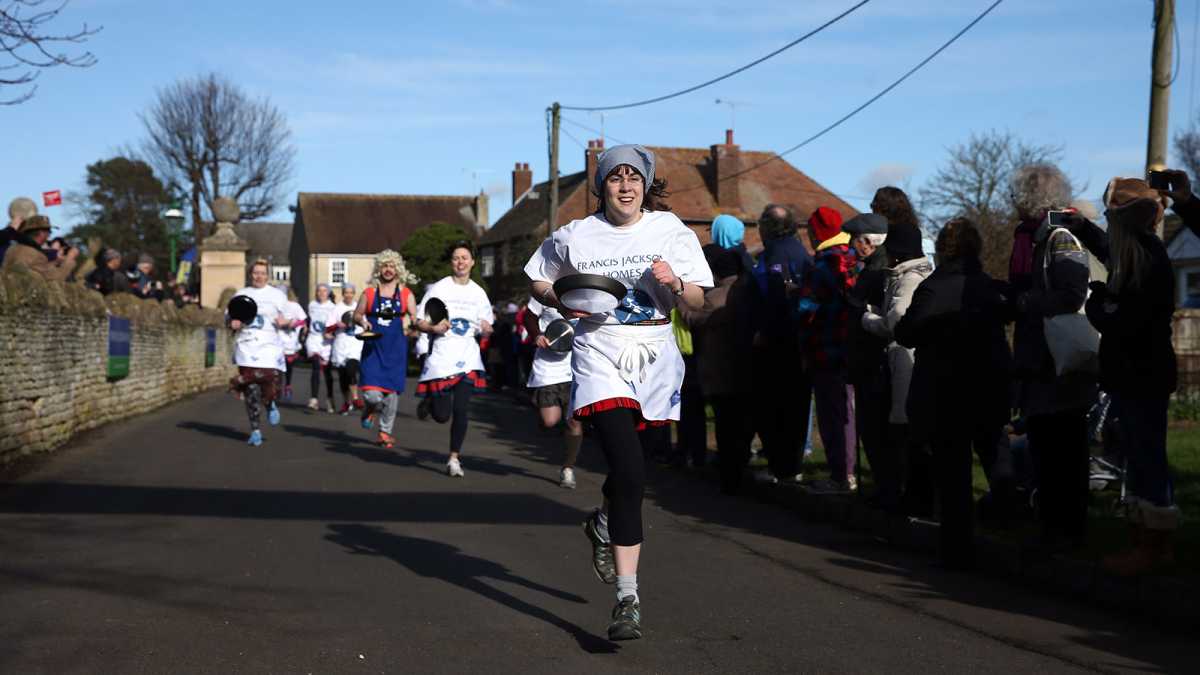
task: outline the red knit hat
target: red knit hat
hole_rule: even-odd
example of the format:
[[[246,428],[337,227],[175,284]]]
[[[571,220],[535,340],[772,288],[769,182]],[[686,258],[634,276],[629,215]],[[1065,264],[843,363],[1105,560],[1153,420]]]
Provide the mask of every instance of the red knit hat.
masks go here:
[[[843,220],[839,212],[829,207],[821,206],[815,210],[808,220],[808,224],[818,243],[834,237],[840,233]]]

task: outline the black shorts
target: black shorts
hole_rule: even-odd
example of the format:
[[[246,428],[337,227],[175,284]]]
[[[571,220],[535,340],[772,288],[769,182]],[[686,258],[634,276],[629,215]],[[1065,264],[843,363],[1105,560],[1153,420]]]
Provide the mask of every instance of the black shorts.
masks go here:
[[[532,389],[532,401],[535,407],[540,408],[560,407],[569,412],[572,382],[563,382]]]

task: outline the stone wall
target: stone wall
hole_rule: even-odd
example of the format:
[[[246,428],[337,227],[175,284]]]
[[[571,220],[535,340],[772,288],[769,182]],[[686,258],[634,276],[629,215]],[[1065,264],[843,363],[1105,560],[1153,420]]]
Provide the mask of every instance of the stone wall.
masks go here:
[[[159,303],[123,294],[104,297],[79,285],[45,281],[22,268],[0,273],[0,465],[26,455],[52,450],[82,431],[160,407],[189,394],[225,384],[232,375],[232,342],[219,311],[189,307],[179,311],[171,302]],[[113,382],[106,379],[109,315],[130,319],[132,332],[129,376]],[[205,328],[218,328],[214,366],[205,368]]]

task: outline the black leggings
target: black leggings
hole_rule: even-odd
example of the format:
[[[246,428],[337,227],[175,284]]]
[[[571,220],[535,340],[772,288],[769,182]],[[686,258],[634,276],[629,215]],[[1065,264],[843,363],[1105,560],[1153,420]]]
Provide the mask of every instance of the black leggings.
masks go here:
[[[625,408],[617,408],[592,414],[589,418],[597,434],[610,471],[601,489],[608,502],[608,527],[611,543],[620,546],[633,546],[643,543],[643,530],[641,509],[645,483],[645,461],[641,442],[636,427],[639,420],[638,411]]]
[[[338,367],[338,373],[339,387],[342,393],[344,401],[349,402],[350,386],[357,384],[359,371],[359,360],[348,359],[343,366]]]
[[[319,399],[320,391],[320,378],[323,373],[325,381],[327,397],[331,404],[333,401],[333,374],[331,369],[323,364],[319,356],[314,355],[309,358],[311,369],[311,377],[310,382],[311,398]]]
[[[452,419],[450,434],[450,452],[455,453],[460,452],[468,428],[468,412],[469,404],[474,387],[474,383],[464,376],[448,393],[431,398],[430,411],[433,418],[439,423],[445,423]]]
[[[292,379],[293,375],[295,359],[291,358],[287,358],[286,363],[285,385],[289,387],[291,386]]]

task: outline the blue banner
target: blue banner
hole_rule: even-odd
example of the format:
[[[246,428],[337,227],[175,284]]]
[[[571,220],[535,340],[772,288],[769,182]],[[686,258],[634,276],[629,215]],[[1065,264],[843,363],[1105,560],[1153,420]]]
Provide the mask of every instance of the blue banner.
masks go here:
[[[128,376],[130,370],[131,348],[131,323],[129,319],[109,316],[107,378],[111,380],[121,379]]]
[[[214,366],[215,362],[216,342],[216,328],[205,328],[205,368]]]

